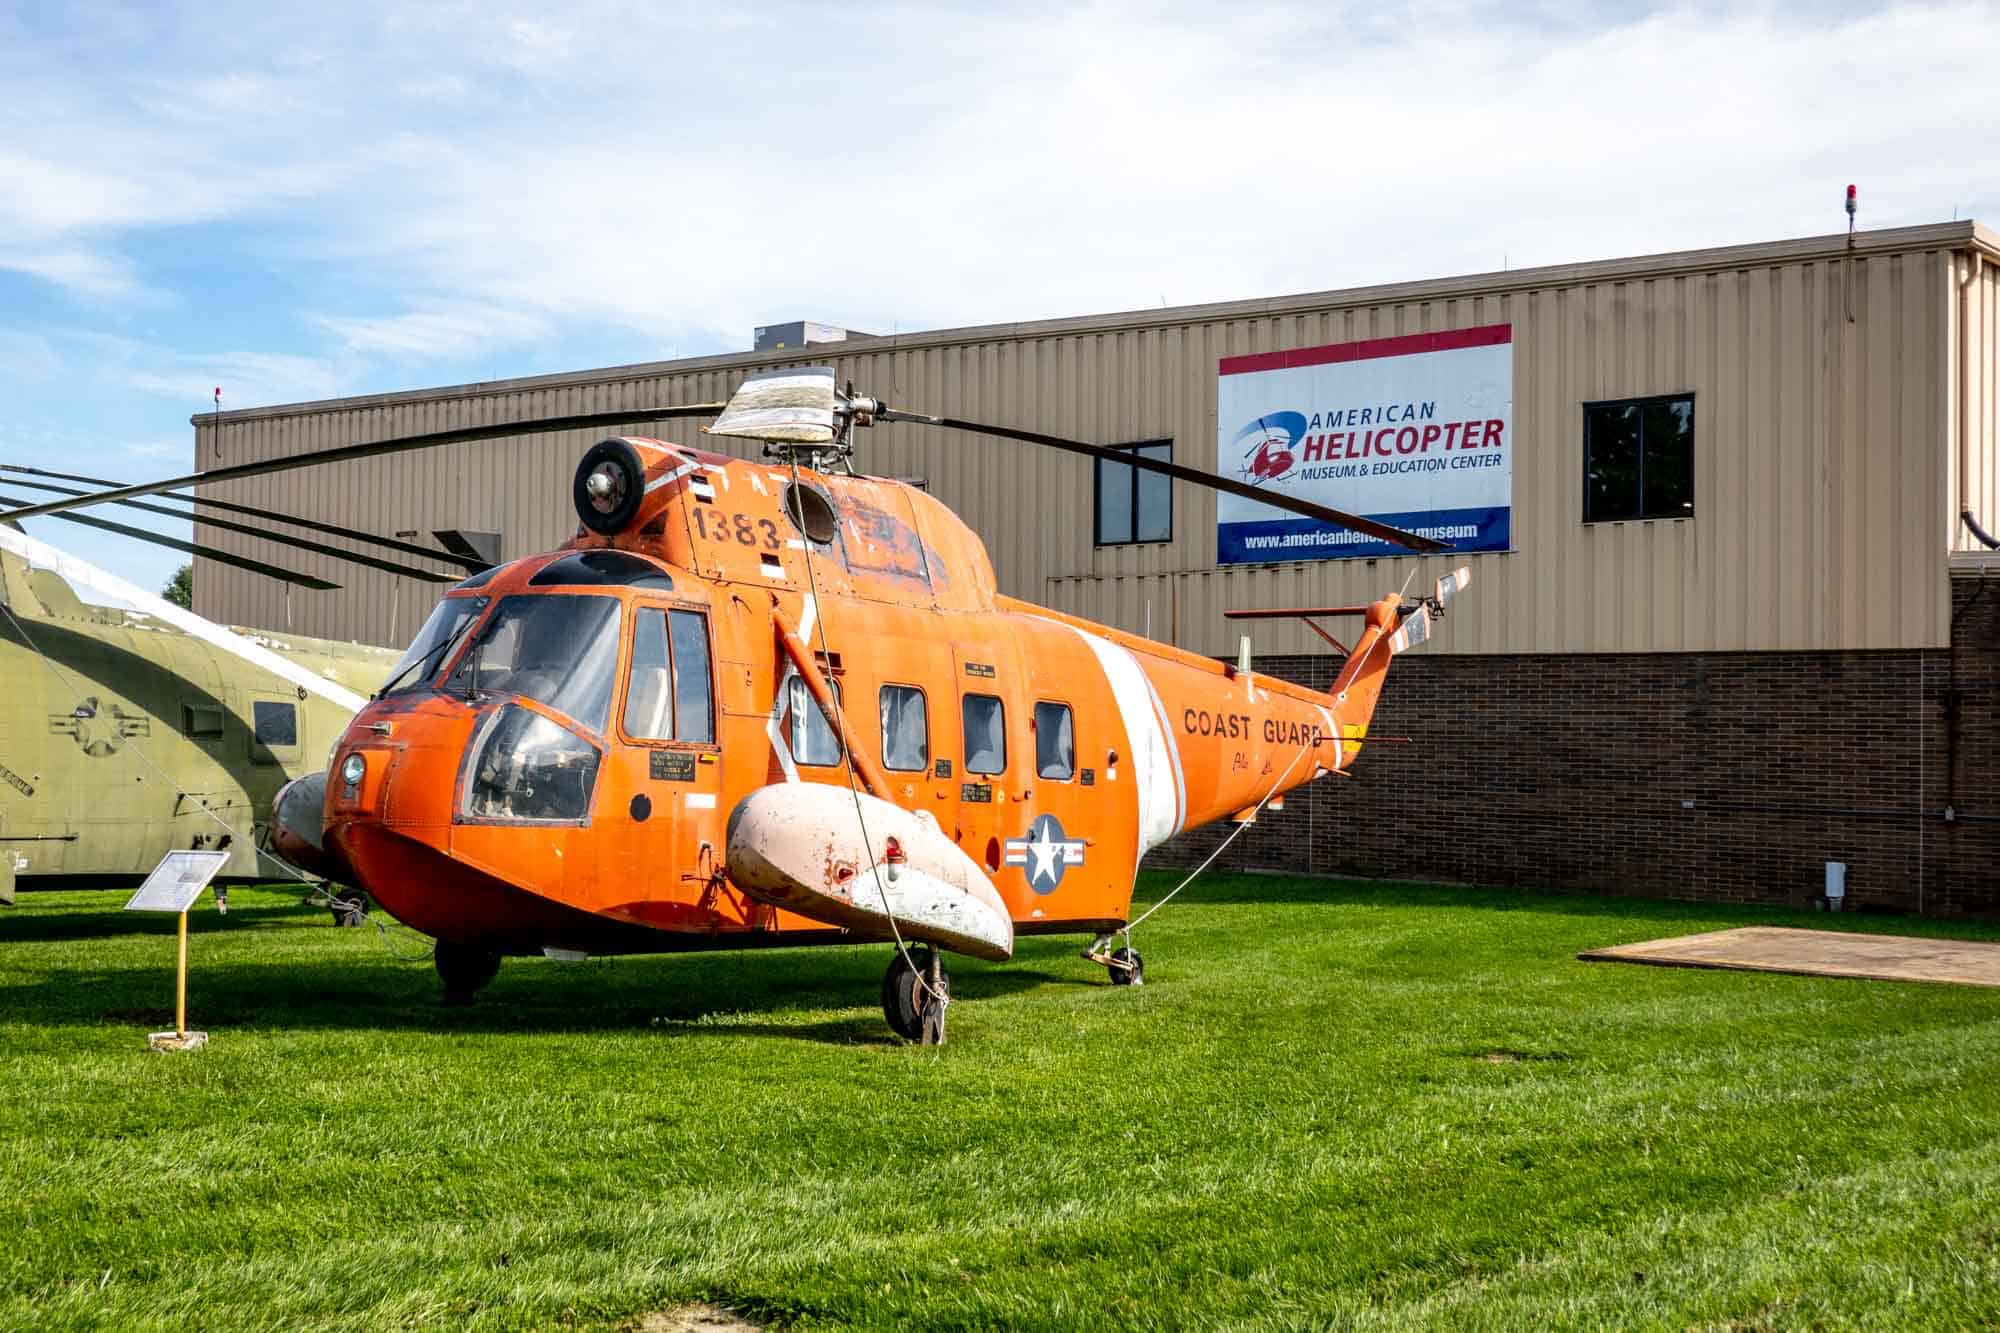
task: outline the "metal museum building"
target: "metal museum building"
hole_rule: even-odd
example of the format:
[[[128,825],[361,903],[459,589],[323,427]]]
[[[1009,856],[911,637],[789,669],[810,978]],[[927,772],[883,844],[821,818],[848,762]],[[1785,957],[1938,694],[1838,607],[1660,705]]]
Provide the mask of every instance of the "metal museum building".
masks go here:
[[[1428,643],[1392,667],[1371,740],[1350,781],[1313,783],[1231,846],[1230,863],[1281,870],[1804,905],[1822,894],[1828,861],[1846,865],[1846,905],[1946,914],[2000,910],[2000,558],[1979,535],[2000,528],[2000,234],[1960,222],[1230,302],[870,338],[806,323],[758,330],[760,351],[197,416],[200,468],[468,425],[726,398],[748,372],[818,362],[897,407],[1053,433],[1174,459],[1441,537],[1467,554],[1424,558],[1146,472],[970,434],[885,424],[860,437],[860,469],[923,483],[987,541],[1003,592],[1232,660],[1247,625],[1259,670],[1326,687],[1339,657],[1298,620],[1225,621],[1223,610],[1356,604],[1468,563],[1473,583]],[[426,543],[442,531],[511,558],[557,546],[576,530],[569,492],[575,462],[601,431],[482,442],[217,485],[202,494]],[[198,540],[334,580],[337,591],[299,592],[203,559],[195,567],[196,610],[222,622],[401,645],[426,615],[437,588],[198,524]],[[740,454],[742,444],[697,438],[692,421],[625,429]],[[1185,834],[1155,858],[1196,859],[1222,833]]]

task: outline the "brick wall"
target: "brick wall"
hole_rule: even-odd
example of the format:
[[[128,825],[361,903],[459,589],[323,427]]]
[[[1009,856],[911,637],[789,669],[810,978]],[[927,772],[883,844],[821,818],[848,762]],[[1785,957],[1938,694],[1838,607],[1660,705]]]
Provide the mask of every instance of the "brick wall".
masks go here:
[[[1322,778],[1244,832],[1218,862],[1224,866],[1806,906],[1822,892],[1824,861],[1846,861],[1849,909],[2000,915],[2000,578],[1954,580],[1955,651],[1621,655],[1405,656],[1392,667],[1372,733],[1413,737],[1414,745],[1370,744],[1347,779]],[[1337,665],[1330,656],[1259,658],[1258,669],[1324,690]],[[1152,864],[1194,864],[1228,833],[1228,824],[1188,833],[1154,854]]]

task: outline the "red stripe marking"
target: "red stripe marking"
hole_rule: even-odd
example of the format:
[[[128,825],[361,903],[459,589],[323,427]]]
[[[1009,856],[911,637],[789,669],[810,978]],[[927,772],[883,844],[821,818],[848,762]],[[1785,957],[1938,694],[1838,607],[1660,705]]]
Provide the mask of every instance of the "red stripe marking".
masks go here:
[[[1511,343],[1511,324],[1498,324],[1465,329],[1408,335],[1307,348],[1221,358],[1218,373],[1225,375],[1355,361],[1410,354]]]

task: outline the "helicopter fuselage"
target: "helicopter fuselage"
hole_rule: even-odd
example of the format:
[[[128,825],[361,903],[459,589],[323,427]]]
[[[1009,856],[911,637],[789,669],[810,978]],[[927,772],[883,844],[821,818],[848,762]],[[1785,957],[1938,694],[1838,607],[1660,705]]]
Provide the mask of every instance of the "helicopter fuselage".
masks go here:
[[[564,549],[507,563],[449,592],[385,691],[356,716],[334,752],[323,805],[325,842],[361,885],[399,919],[431,935],[499,952],[627,952],[841,941],[873,935],[838,913],[791,910],[820,889],[782,897],[731,873],[732,814],[787,809],[782,800],[747,798],[783,784],[824,784],[888,803],[929,822],[990,881],[1018,933],[1103,932],[1127,921],[1139,858],[1182,830],[1236,815],[1354,760],[1388,659],[1397,598],[1375,607],[1335,694],[1322,694],[997,594],[984,546],[943,504],[911,486],[627,441],[644,468],[644,499],[610,536],[583,528]],[[824,864],[795,872],[830,892],[856,870],[830,842]]]

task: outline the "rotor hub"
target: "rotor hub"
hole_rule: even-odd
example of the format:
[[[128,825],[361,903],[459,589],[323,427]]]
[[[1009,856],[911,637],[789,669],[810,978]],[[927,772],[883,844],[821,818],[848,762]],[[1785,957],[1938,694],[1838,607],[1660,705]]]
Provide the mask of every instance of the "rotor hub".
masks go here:
[[[585,488],[592,508],[599,513],[607,515],[616,511],[622,502],[626,485],[624,470],[609,460],[600,463],[587,474]]]

